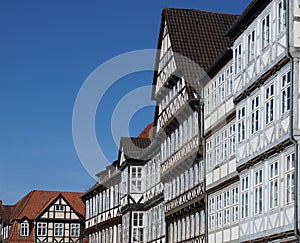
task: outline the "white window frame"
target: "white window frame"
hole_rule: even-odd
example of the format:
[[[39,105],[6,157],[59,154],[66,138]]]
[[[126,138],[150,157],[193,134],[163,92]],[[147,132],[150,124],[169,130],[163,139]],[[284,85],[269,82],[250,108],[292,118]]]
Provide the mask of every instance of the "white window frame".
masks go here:
[[[281,114],[285,114],[285,113],[289,112],[289,111],[291,107],[291,89],[290,85],[291,81],[291,72],[289,71],[287,72],[281,76]]]
[[[143,170],[142,166],[133,166],[131,167],[130,168],[131,188],[131,192],[134,193],[141,193],[143,190]]]
[[[257,215],[262,213],[263,211],[263,169],[261,168],[254,172],[254,214]]]
[[[38,222],[37,225],[37,236],[46,236],[47,234],[47,223],[42,222]]]
[[[29,223],[27,222],[24,222],[20,223],[20,236],[23,237],[28,237],[29,235]]]
[[[271,83],[265,90],[265,124],[267,125],[273,121],[275,116],[275,108],[274,110],[275,102],[275,87],[274,83]]]
[[[295,153],[292,153],[285,156],[285,180],[286,194],[285,201],[287,204],[292,203],[294,202],[295,198]]]
[[[58,212],[64,212],[65,210],[65,205],[64,205],[58,204],[60,205],[55,205],[55,211]]]
[[[287,21],[286,20],[287,3],[286,0],[280,0],[277,5],[277,19],[278,29],[277,27],[278,34],[282,33],[286,28]]]
[[[235,59],[235,74],[237,74],[241,72],[242,68],[242,43],[241,43],[239,44],[238,44],[234,51]]]
[[[238,143],[240,143],[246,139],[246,107],[244,106],[237,111],[237,123],[238,139]]]
[[[254,60],[255,54],[255,41],[256,33],[255,29],[253,30],[249,33],[249,34],[247,38],[247,59],[248,63],[250,63]]]
[[[231,221],[233,223],[237,223],[239,220],[239,187],[237,186],[231,189],[231,196],[232,200],[231,202],[232,206]]]
[[[230,224],[230,205],[231,207],[230,202],[230,190],[228,190],[223,193],[224,210],[224,221],[223,219],[224,225],[226,225]]]
[[[55,223],[54,226],[54,236],[57,237],[62,237],[64,234],[64,224],[62,223]]]
[[[261,46],[262,44],[262,50],[270,45],[271,39],[271,27],[270,29],[271,21],[271,16],[269,12],[263,19],[262,18],[261,25],[262,41]]]
[[[228,130],[229,140],[228,138],[229,142],[229,156],[231,156],[235,155],[236,149],[236,135],[235,124],[233,124],[229,126],[229,132]]]
[[[253,134],[259,131],[260,127],[260,97],[258,94],[257,96],[252,99],[251,98],[250,105],[250,113],[251,125],[250,130],[251,134]]]
[[[249,178],[250,178],[248,174],[241,179],[241,219],[245,219],[249,217]]]
[[[78,223],[71,223],[70,230],[70,236],[73,237],[79,237],[80,235],[80,224]]]
[[[277,159],[269,164],[269,195],[270,193],[269,202],[269,208],[272,209],[277,208],[279,205],[279,166],[279,162]]]
[[[132,215],[132,242],[144,242],[144,233],[143,229],[144,225],[144,213],[142,212],[133,212]]]

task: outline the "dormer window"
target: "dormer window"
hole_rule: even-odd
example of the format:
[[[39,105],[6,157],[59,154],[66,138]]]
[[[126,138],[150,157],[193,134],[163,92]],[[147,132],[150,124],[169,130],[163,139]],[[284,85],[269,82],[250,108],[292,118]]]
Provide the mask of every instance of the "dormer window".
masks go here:
[[[55,211],[60,212],[64,212],[65,210],[65,205],[55,205]]]
[[[29,224],[28,222],[24,222],[20,224],[20,236],[25,237],[29,236]]]

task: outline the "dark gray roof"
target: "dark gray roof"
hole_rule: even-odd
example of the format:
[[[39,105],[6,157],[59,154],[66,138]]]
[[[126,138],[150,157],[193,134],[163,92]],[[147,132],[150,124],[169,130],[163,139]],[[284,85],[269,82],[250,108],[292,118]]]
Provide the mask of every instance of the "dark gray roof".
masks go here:
[[[145,153],[147,148],[148,148],[151,143],[151,140],[147,138],[140,138],[126,137],[122,137],[120,143],[120,148],[122,148],[126,159],[134,159],[138,160],[142,158],[144,153]]]
[[[183,73],[189,80],[185,81],[191,82],[198,78],[202,73],[207,71],[221,53],[231,45],[230,38],[225,37],[225,33],[238,17],[237,15],[196,10],[181,9],[165,8],[162,13],[162,18],[158,43],[158,49],[160,49],[163,35],[164,25],[165,21],[167,24],[168,30],[173,51],[179,55],[174,57],[177,64]],[[159,51],[156,58],[156,71],[158,66],[160,56]],[[156,85],[157,71],[154,74],[153,84]],[[191,62],[187,62],[182,56],[196,64],[191,66]]]

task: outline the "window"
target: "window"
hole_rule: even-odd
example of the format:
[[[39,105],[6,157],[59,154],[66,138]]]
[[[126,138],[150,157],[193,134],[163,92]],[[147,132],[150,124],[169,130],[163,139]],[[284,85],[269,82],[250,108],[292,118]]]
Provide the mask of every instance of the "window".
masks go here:
[[[232,124],[229,128],[229,156],[231,156],[235,155],[236,146],[235,135],[236,135],[235,130],[235,124]]]
[[[259,129],[259,96],[257,96],[252,100],[251,101],[251,132],[252,134],[258,131]]]
[[[265,100],[266,98],[265,104],[266,108],[265,119],[265,123],[268,124],[273,121],[274,117],[274,84],[271,84],[270,86],[266,88],[265,93]]]
[[[133,228],[132,241],[135,242],[143,242],[143,237],[144,239],[143,232],[143,213],[141,212],[134,212],[133,215],[133,219],[132,217],[133,223]]]
[[[286,173],[285,173],[286,191],[286,203],[290,203],[294,201],[295,199],[295,170],[294,172],[295,166],[295,154],[293,153],[291,154],[290,154],[285,157],[285,167]]]
[[[214,165],[213,160],[213,156],[212,158],[213,154],[212,147],[212,142],[210,139],[208,142],[207,140],[206,147],[206,152],[207,166],[208,168],[212,168]]]
[[[286,0],[281,0],[280,2],[279,0],[278,7],[278,17],[277,15],[278,23],[278,34],[285,30],[286,26],[286,11],[287,9]]]
[[[235,74],[239,73],[240,71],[241,73],[242,65],[242,44],[239,44],[235,50],[234,52],[235,58]]]
[[[222,161],[226,160],[227,158],[227,148],[228,144],[227,137],[227,127],[222,133],[222,146],[221,155],[222,155],[221,157]]]
[[[54,236],[63,236],[64,232],[64,224],[62,223],[55,223],[54,226]]]
[[[279,181],[278,177],[279,173],[279,166],[278,161],[276,161],[271,164],[270,165],[270,176],[269,174],[270,179],[269,183],[270,201],[270,209],[277,207],[278,205],[279,197],[278,199],[279,189]]]
[[[215,147],[214,152],[215,150],[214,155],[214,165],[216,165],[220,163],[221,157],[221,152],[220,139],[220,135],[217,135],[214,139],[214,145]]]
[[[281,77],[281,110],[282,114],[283,114],[290,110],[291,102],[291,90],[290,86],[291,76],[290,71],[289,71]]]
[[[23,237],[28,236],[29,236],[29,224],[28,222],[24,222],[20,224],[20,236],[25,236]]]
[[[237,118],[238,132],[238,142],[242,142],[245,138],[246,136],[245,132],[246,133],[245,127],[246,125],[246,114],[245,107],[242,107],[242,108],[238,110]]]
[[[223,195],[224,199],[224,225],[230,224],[230,193],[231,192],[227,191],[225,192],[224,193],[224,197]]]
[[[132,177],[131,184],[131,191],[134,192],[142,192],[142,167],[131,167],[131,179]]]
[[[70,236],[73,237],[79,237],[80,235],[80,224],[76,223],[71,223],[71,227]]]
[[[247,49],[248,53],[247,57],[248,59],[248,63],[249,63],[254,59],[255,53],[255,30],[253,30],[248,36],[248,41],[247,39],[248,43],[247,42],[248,46],[248,51]]]
[[[217,228],[223,227],[222,226],[223,219],[222,212],[222,205],[223,207],[222,201],[223,197],[222,199],[222,194],[216,196],[216,224]]]
[[[245,176],[241,181],[241,219],[248,218],[249,214],[249,176]]]
[[[231,205],[232,203],[232,222],[234,223],[238,222],[239,216],[239,196],[238,187],[236,187],[232,189],[232,195],[231,193],[232,200]]]
[[[214,219],[215,217],[215,206],[214,204],[215,200],[213,196],[209,201],[209,218],[208,216],[209,224],[209,229],[214,229],[215,225]]]
[[[43,223],[39,222],[38,224],[37,222],[37,236],[46,236],[47,234],[47,223]]]
[[[233,75],[233,69],[232,64],[226,71],[226,89],[227,87],[226,93],[227,95],[231,95],[233,91],[233,78],[232,73]]]
[[[260,170],[259,170],[255,172],[254,185],[254,213],[256,214],[260,214],[262,213],[263,201],[263,172],[261,168]]]
[[[61,212],[65,211],[65,205],[55,205],[55,211]]]
[[[262,21],[262,49],[266,47],[270,44],[270,14],[268,14]]]

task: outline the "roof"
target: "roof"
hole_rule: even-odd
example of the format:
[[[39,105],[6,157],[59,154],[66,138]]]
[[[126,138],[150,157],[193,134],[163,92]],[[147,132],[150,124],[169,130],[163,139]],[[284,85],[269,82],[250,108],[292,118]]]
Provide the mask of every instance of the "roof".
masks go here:
[[[237,15],[196,10],[181,9],[165,8],[162,12],[162,17],[158,45],[158,50],[160,50],[165,22],[166,22],[170,38],[171,45],[174,53],[179,54],[175,56],[175,62],[178,67],[188,79],[187,81],[191,82],[198,78],[201,73],[206,72],[220,54],[231,45],[230,38],[225,37],[225,33],[238,17]],[[155,70],[157,70],[160,56],[159,52],[157,52]],[[156,85],[157,71],[154,74],[153,84]],[[191,61],[195,63],[191,66]]]
[[[0,221],[2,220],[4,222],[9,222],[10,219],[13,211],[15,207],[14,206],[2,205],[0,208]]]
[[[153,136],[154,135],[153,132],[154,123],[150,123],[152,124],[147,125],[144,129],[139,135],[138,138],[147,138],[151,139]]]
[[[138,160],[142,158],[143,153],[144,153],[151,143],[151,140],[148,138],[141,138],[125,137],[121,137],[120,144],[120,148],[123,148],[124,155],[126,159],[134,159]]]
[[[84,215],[84,209],[85,211],[84,205],[80,199],[80,196],[84,193],[78,192],[66,192],[52,191],[34,190],[29,193],[24,197],[20,200],[13,206],[9,206],[13,209],[10,212],[10,216],[8,220],[11,221],[23,219],[25,217],[30,220],[34,220],[44,210],[60,195],[65,199],[76,212],[82,216]]]
[[[230,37],[235,39],[235,38],[249,26],[257,16],[271,1],[272,0],[252,0],[250,4],[248,6],[243,12],[240,16],[226,33],[226,36]]]

